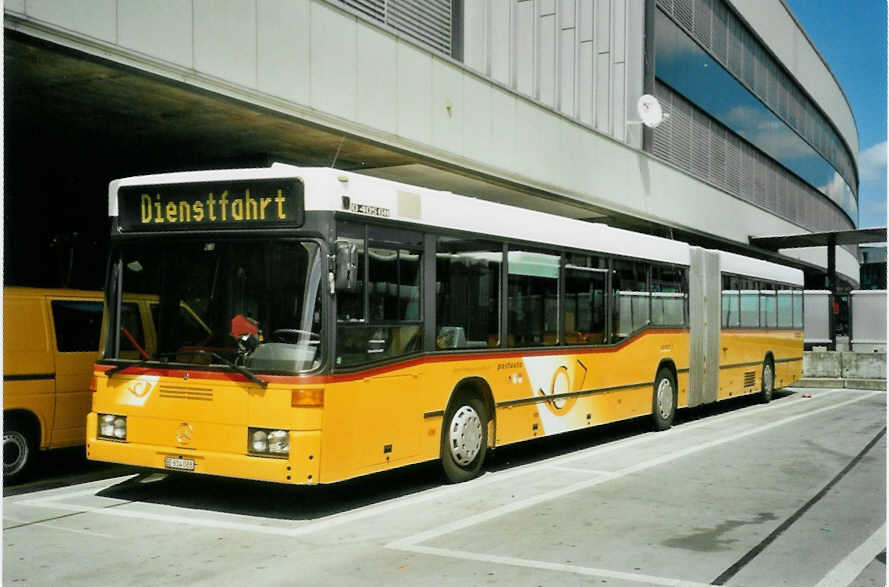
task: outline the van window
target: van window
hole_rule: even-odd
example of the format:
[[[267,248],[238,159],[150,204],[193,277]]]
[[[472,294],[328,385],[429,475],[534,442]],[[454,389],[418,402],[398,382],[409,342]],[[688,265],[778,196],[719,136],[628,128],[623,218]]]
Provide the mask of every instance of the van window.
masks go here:
[[[59,352],[96,352],[99,348],[100,333],[103,313],[103,303],[99,301],[53,300],[51,304],[56,335],[57,347]]]

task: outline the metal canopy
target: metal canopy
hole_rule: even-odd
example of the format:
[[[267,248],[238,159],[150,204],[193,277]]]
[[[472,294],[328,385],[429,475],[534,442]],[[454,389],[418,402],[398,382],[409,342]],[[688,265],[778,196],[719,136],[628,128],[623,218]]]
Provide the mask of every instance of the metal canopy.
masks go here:
[[[836,261],[836,245],[855,245],[867,243],[887,242],[887,227],[852,230],[825,232],[795,235],[763,237],[749,237],[750,244],[764,249],[773,250],[809,247],[826,247],[827,253],[827,268],[825,286],[834,296],[837,292]],[[831,334],[831,348],[836,349],[835,317],[833,312],[828,312],[829,330]]]
[[[783,236],[749,237],[749,243],[754,246],[765,249],[772,250],[833,245],[853,245],[869,243],[886,242],[887,238],[887,227],[880,228],[869,228],[853,230],[824,232]]]

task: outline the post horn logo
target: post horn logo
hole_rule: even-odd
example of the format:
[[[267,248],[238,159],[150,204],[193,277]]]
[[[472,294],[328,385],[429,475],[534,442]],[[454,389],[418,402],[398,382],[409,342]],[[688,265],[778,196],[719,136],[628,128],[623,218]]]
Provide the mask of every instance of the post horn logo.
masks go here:
[[[179,444],[188,444],[192,440],[193,436],[193,430],[192,426],[188,423],[183,422],[177,427],[176,432],[176,439]]]
[[[151,382],[142,380],[135,380],[131,381],[127,387],[128,392],[137,398],[141,398],[148,394],[151,390],[152,386]]]
[[[549,391],[540,388],[536,391],[540,396],[551,398],[544,404],[556,415],[563,415],[570,411],[577,401],[577,396],[572,393],[582,390],[586,377],[587,367],[581,361],[577,360],[573,379],[569,374],[568,367],[564,365],[557,367],[552,377]]]

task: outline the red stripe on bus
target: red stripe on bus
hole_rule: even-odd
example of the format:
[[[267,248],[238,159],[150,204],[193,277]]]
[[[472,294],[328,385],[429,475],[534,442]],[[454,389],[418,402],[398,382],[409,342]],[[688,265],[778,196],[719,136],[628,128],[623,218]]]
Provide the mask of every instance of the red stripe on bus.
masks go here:
[[[534,356],[573,355],[587,355],[614,352],[647,335],[688,333],[689,329],[659,329],[642,332],[613,346],[585,349],[578,346],[567,346],[536,351],[530,350],[503,351],[484,353],[454,353],[426,355],[359,371],[330,375],[285,376],[277,375],[257,374],[270,383],[304,385],[348,382],[367,378],[398,370],[407,369],[421,364],[430,363],[521,358]],[[239,373],[193,370],[185,368],[165,369],[143,366],[141,367],[125,367],[119,372],[134,375],[154,375],[183,378],[187,375],[189,379],[242,382],[250,381]],[[96,374],[101,374],[116,366],[95,364]]]

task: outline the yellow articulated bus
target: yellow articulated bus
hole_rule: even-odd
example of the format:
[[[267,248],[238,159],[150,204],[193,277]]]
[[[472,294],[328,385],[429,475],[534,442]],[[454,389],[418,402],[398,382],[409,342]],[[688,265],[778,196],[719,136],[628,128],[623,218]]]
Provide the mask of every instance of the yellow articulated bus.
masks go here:
[[[112,252],[108,282],[109,317],[104,358],[95,365],[96,389],[87,425],[88,458],[153,468],[299,484],[328,483],[438,458],[449,481],[463,481],[479,475],[487,452],[498,446],[639,416],[650,416],[656,429],[670,428],[677,409],[756,392],[768,401],[775,386],[788,385],[800,376],[802,349],[802,272],[774,264],[594,224],[331,169],[308,169],[276,164],[264,169],[188,172],[128,178],[111,182]],[[149,358],[124,357],[121,301],[134,292],[160,300],[152,318],[157,337]],[[196,328],[183,309],[187,306],[205,327]]]

